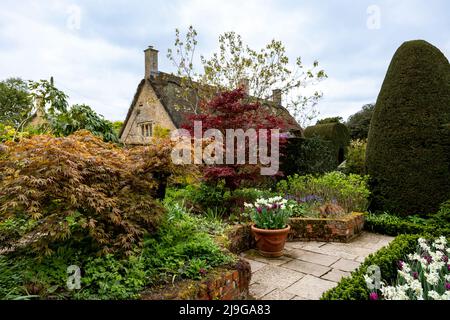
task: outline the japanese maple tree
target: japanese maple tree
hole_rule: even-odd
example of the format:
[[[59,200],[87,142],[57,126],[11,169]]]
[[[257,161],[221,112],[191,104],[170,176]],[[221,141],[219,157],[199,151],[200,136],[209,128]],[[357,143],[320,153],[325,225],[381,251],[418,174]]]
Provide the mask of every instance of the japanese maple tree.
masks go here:
[[[261,169],[264,166],[258,157],[257,163],[252,164],[248,162],[250,149],[249,146],[250,142],[247,136],[244,144],[233,143],[234,152],[233,154],[234,160],[232,164],[224,160],[228,156],[226,153],[227,139],[227,130],[230,129],[236,130],[241,129],[245,132],[249,129],[255,129],[258,142],[260,140],[260,136],[265,134],[267,140],[268,154],[276,150],[271,150],[271,129],[278,129],[280,130],[279,141],[281,146],[286,140],[284,134],[291,123],[284,118],[273,114],[267,106],[263,105],[259,102],[253,102],[251,98],[247,96],[243,88],[239,88],[232,91],[224,91],[209,101],[201,104],[201,113],[187,116],[188,121],[182,127],[188,130],[193,138],[194,134],[194,121],[201,121],[202,125],[202,138],[208,129],[215,129],[221,131],[223,138],[223,151],[224,159],[223,164],[218,163],[206,164],[203,170],[204,177],[207,182],[215,182],[223,179],[226,187],[232,190],[239,188],[243,181],[257,181],[262,178]],[[237,160],[237,156],[239,152],[245,152],[245,158],[247,161],[243,164],[239,164]],[[257,154],[260,154],[261,149],[259,144],[257,147]],[[266,131],[260,131],[260,129],[266,129]]]

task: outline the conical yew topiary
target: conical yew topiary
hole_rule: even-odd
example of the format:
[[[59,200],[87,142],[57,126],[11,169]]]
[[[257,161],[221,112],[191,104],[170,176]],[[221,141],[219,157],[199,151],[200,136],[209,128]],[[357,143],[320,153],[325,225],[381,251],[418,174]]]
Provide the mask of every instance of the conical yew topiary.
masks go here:
[[[413,214],[426,214],[436,212],[440,203],[450,198],[450,136],[449,132],[450,114],[450,64],[441,51],[426,41],[416,40],[405,42],[396,52],[389,67],[376,103],[374,114],[372,118],[366,155],[368,173],[371,177],[372,200],[370,209],[388,211],[404,215]]]

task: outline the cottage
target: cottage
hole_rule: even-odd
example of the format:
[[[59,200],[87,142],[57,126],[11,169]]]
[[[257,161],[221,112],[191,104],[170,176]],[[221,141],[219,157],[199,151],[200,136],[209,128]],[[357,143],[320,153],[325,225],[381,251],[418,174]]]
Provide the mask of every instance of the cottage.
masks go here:
[[[181,97],[180,92],[182,78],[159,71],[158,66],[158,51],[151,46],[144,51],[145,55],[145,76],[138,86],[119,136],[121,142],[130,145],[144,145],[150,143],[152,137],[157,126],[167,129],[172,130],[180,128],[185,121],[188,114],[183,106],[187,101],[186,97]],[[263,103],[275,114],[286,118],[290,124],[289,129],[302,133],[302,129],[295,120],[281,104],[281,90],[273,90],[272,100],[264,100]],[[245,89],[245,81],[243,81],[244,87]]]

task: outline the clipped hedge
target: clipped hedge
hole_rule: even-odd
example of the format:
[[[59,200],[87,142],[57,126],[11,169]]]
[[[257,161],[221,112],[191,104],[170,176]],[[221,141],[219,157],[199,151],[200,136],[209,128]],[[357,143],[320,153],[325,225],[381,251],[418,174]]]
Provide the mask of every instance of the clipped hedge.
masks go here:
[[[371,186],[372,193],[371,210],[395,212],[403,215],[420,214],[428,212],[436,212],[439,204],[450,197],[450,138],[449,131],[445,124],[450,123],[450,82],[449,62],[439,49],[422,40],[417,40],[404,43],[396,52],[391,62],[378,97],[370,129],[366,155],[368,174],[372,177]]]
[[[327,123],[325,124],[320,124],[313,126],[307,127],[304,132],[305,137],[308,138],[318,137],[319,138],[331,142],[333,149],[334,155],[337,163],[339,164],[344,161],[345,157],[347,153],[347,148],[350,143],[350,133],[348,129],[344,124],[340,123]]]
[[[442,235],[450,237],[450,227],[444,224],[439,226],[437,223],[427,224],[422,224],[413,222],[394,216],[386,214],[376,215],[378,214],[367,214],[364,227],[367,231],[384,234],[392,236],[396,236],[402,234],[425,234],[433,236],[440,236]]]
[[[397,276],[397,262],[403,259],[406,255],[415,251],[419,235],[400,235],[393,240],[388,246],[381,249],[374,254],[369,255],[362,264],[356,271],[352,272],[350,277],[343,278],[336,287],[324,293],[320,300],[369,300],[369,291],[367,288],[364,278],[368,267],[372,265],[376,265],[380,267],[382,277],[385,281],[390,282],[394,281]]]
[[[280,168],[284,175],[287,176],[298,174],[302,175],[309,174],[319,174],[332,171],[336,169],[338,164],[334,152],[333,145],[331,142],[320,139],[316,137],[311,138],[297,137],[289,138],[288,141],[284,147]]]

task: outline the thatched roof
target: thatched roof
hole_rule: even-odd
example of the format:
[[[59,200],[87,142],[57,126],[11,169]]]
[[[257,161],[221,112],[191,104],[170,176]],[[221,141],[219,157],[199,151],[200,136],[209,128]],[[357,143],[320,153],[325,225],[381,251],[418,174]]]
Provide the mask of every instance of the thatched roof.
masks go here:
[[[181,127],[186,120],[190,113],[185,111],[189,109],[187,105],[194,105],[195,95],[193,89],[191,94],[184,95],[180,94],[181,82],[181,78],[167,73],[160,72],[156,75],[152,76],[148,79],[143,79],[139,84],[119,135],[121,136],[126,125],[131,115],[146,82],[152,87],[172,121],[177,128]],[[268,100],[263,100],[262,104],[270,108],[273,113],[278,116],[284,117],[289,125],[288,129],[293,131],[302,132],[302,129],[295,119],[290,114],[287,109]]]

